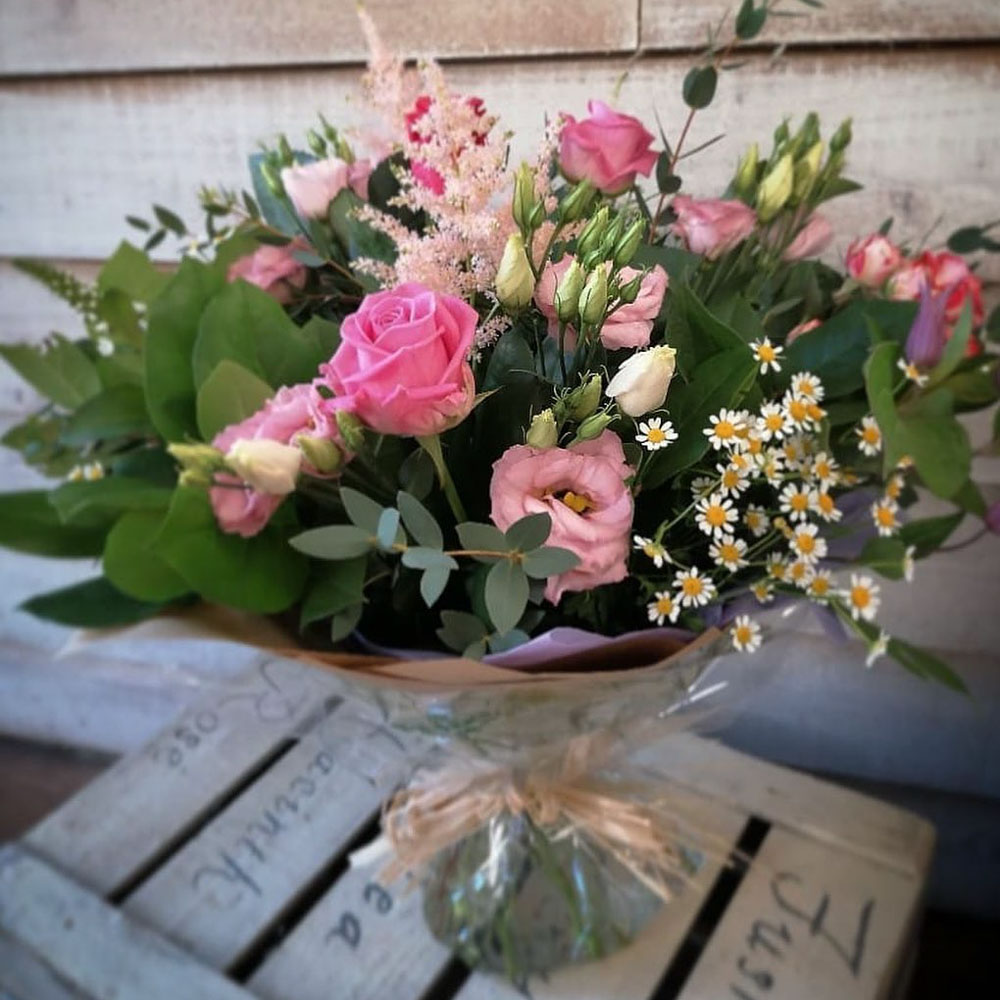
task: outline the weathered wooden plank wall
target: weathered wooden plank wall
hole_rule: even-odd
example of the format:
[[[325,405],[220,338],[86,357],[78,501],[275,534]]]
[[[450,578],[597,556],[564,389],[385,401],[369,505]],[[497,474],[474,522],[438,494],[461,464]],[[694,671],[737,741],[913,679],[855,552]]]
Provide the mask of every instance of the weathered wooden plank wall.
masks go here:
[[[54,258],[87,278],[127,230],[122,217],[162,201],[196,222],[194,190],[202,182],[243,185],[245,154],[280,128],[299,137],[320,111],[351,126],[365,115],[353,94],[365,47],[349,0],[176,0],[168,5],[119,0],[0,0],[0,339],[39,339],[53,329],[72,331],[73,315],[13,270],[8,259],[21,255]],[[893,214],[899,235],[918,240],[942,216],[932,240],[941,241],[955,225],[1000,216],[996,166],[1000,159],[1000,1],[969,0],[954,6],[935,0],[830,0],[823,11],[785,0],[780,8],[809,16],[775,19],[739,73],[722,80],[716,102],[696,120],[691,143],[726,133],[712,152],[685,162],[685,182],[696,195],[718,191],[747,142],[767,139],[780,116],[820,111],[828,128],[849,114],[856,125],[850,172],[867,186],[863,192],[835,203],[838,253],[852,236]],[[679,84],[706,32],[738,0],[509,0],[499,5],[470,0],[367,0],[389,43],[410,56],[435,55],[447,60],[456,88],[481,95],[519,133],[515,153],[528,154],[541,133],[544,111],[583,111],[588,97],[610,97],[625,72],[618,103],[650,122],[656,110],[669,133],[676,133],[684,116]],[[942,645],[996,662],[1000,621],[987,612],[1000,583],[1000,562],[984,548],[936,560],[912,589],[889,589],[891,625]],[[0,418],[8,421],[36,403],[31,393],[5,372],[0,375]],[[5,608],[0,618],[0,639],[35,635]],[[983,459],[976,469],[997,491],[1000,481],[997,459]],[[788,46],[784,58],[772,65],[770,53],[777,40]],[[14,483],[9,462],[0,466],[6,486]],[[1000,279],[996,261],[985,276]]]

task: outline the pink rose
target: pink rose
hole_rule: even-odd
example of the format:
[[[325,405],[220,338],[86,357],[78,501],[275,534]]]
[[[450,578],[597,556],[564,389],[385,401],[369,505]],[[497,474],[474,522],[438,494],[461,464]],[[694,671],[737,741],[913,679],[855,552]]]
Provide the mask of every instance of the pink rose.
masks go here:
[[[845,259],[846,270],[850,276],[863,285],[874,288],[880,288],[899,267],[903,259],[900,250],[885,236],[876,232],[864,238],[855,240],[849,245]]]
[[[327,402],[328,410],[348,409],[377,432],[403,436],[424,436],[436,434],[461,421],[471,410],[475,391],[474,378],[468,359],[478,320],[477,312],[460,298],[435,292],[416,282],[365,296],[358,310],[344,319],[341,326],[341,344],[331,361],[320,368],[321,376],[338,398]]]
[[[738,245],[752,233],[756,224],[756,213],[740,200],[706,199],[694,199],[688,196],[678,195],[673,199],[672,206],[678,217],[673,226],[673,232],[681,238],[689,251],[713,260]]]
[[[929,277],[923,266],[914,260],[904,260],[900,267],[888,280],[886,291],[891,299],[899,301],[916,301],[920,299],[922,289],[929,283]]]
[[[619,194],[633,185],[637,172],[648,177],[659,155],[650,148],[654,138],[637,118],[617,112],[601,101],[592,99],[588,104],[589,118],[578,121],[571,115],[565,115],[565,121],[560,134],[560,166],[565,176],[571,181],[588,180],[597,188],[606,194]]]
[[[827,218],[819,213],[814,213],[809,219],[783,253],[783,261],[792,262],[816,256],[828,246],[833,237],[833,229]]]
[[[571,549],[581,560],[573,570],[548,579],[545,597],[556,605],[565,591],[585,591],[602,584],[619,582],[626,577],[633,509],[632,493],[624,481],[635,472],[626,462],[619,437],[606,429],[598,438],[563,448],[536,449],[523,444],[509,448],[494,464],[490,489],[492,522],[503,531],[528,514],[548,512],[553,524],[546,544]]]
[[[601,330],[601,342],[609,349],[648,347],[653,324],[660,312],[669,277],[663,268],[656,264],[641,282],[639,294],[635,302],[621,306],[608,316]],[[559,322],[555,310],[554,300],[557,286],[574,258],[565,255],[557,264],[546,264],[536,288],[534,298],[539,309],[548,320],[548,331],[551,336],[558,337]],[[620,282],[623,286],[642,272],[638,269],[626,267],[620,270]],[[576,329],[567,326],[566,341],[571,348],[576,345]]]
[[[984,317],[981,281],[970,269],[964,258],[952,252],[946,251],[935,254],[927,250],[916,260],[924,269],[935,292],[948,292],[947,307],[945,315],[946,322],[951,326],[957,322],[967,301],[971,302],[972,310],[972,322],[974,327],[981,325]]]
[[[239,258],[230,265],[226,276],[229,282],[241,279],[260,288],[282,304],[286,304],[293,298],[295,290],[300,290],[305,284],[307,276],[307,267],[294,257],[294,251],[308,248],[304,240],[297,239],[284,246],[263,245],[251,254]]]
[[[333,440],[340,448],[341,442],[335,421],[322,409],[323,397],[311,383],[282,388],[259,410],[242,421],[224,428],[213,440],[213,446],[226,454],[236,441],[266,439],[289,445],[298,434]],[[236,476],[220,475],[215,478],[220,485],[210,489],[210,499],[219,526],[225,532],[251,538],[263,529],[282,502],[283,497],[264,493],[247,487]],[[318,471],[303,463],[303,470],[315,476]]]
[[[349,186],[351,181],[351,168],[346,162],[336,157],[284,168],[281,172],[281,181],[297,212],[304,218],[324,218],[330,204],[341,190]]]

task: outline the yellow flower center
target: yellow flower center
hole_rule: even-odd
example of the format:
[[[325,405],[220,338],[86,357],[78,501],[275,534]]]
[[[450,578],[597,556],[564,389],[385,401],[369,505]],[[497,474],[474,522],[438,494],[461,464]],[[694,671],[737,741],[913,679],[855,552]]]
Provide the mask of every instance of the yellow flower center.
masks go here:
[[[666,436],[662,429],[655,427],[651,427],[647,433],[646,436],[647,441],[651,443],[661,443],[666,440]]]
[[[815,463],[814,470],[814,474],[819,478],[825,479],[831,477],[832,471],[830,465],[824,461],[819,461]]]
[[[806,400],[814,400],[816,392],[816,385],[808,379],[800,379],[793,386],[793,391]]]
[[[807,410],[808,414],[812,420],[817,421],[821,420],[825,416],[825,412],[819,405],[814,402],[807,403]]]
[[[829,514],[835,511],[836,509],[835,503],[829,493],[823,492],[818,495],[818,502],[820,510],[825,514]]]
[[[870,593],[868,588],[861,586],[854,586],[851,590],[850,595],[852,604],[859,609],[864,609],[870,604]]]
[[[721,480],[723,486],[729,489],[735,488],[739,484],[740,480],[739,474],[736,470],[729,468],[723,474]]]
[[[901,493],[901,485],[900,481],[896,479],[893,479],[886,485],[885,496],[892,500],[897,500]]]
[[[795,493],[790,496],[789,505],[794,512],[805,512],[808,508],[809,500],[807,495],[803,493]]]
[[[741,471],[745,470],[749,463],[744,455],[738,453],[731,456],[731,464],[734,469]],[[751,443],[759,443],[755,439],[751,439]]]
[[[748,512],[745,516],[745,521],[747,525],[751,530],[755,530],[762,525],[762,516],[756,512]]]
[[[773,562],[768,568],[769,573],[775,580],[784,580],[786,569],[785,565],[779,562]]]
[[[656,602],[656,610],[659,615],[668,616],[673,612],[673,601],[669,594],[658,598]]]
[[[738,562],[740,555],[738,549],[734,544],[726,543],[719,546],[719,556],[721,561],[726,562]]]
[[[880,432],[878,428],[870,425],[865,427],[862,432],[862,440],[866,443],[872,445],[877,445],[880,441]]]
[[[682,587],[683,593],[688,597],[697,597],[701,595],[703,591],[703,582],[698,578],[688,577],[683,580]]]
[[[758,348],[758,357],[761,362],[773,362],[776,358],[776,354],[773,346],[764,342]]]
[[[879,506],[876,510],[876,517],[879,525],[883,527],[893,527],[896,523],[896,518],[894,513],[890,508],[883,506]]]
[[[650,558],[653,558],[661,554],[661,547],[655,543],[649,542],[644,545],[642,550],[645,555]]]
[[[829,581],[823,577],[817,577],[810,583],[810,590],[814,596],[826,596],[829,591]]]
[[[789,571],[792,579],[797,581],[802,579],[806,575],[807,569],[806,565],[801,562],[796,562],[791,566]]]
[[[749,438],[749,452],[754,455],[762,453],[763,449],[763,442],[759,437],[753,436]]]
[[[753,631],[751,627],[746,625],[739,625],[736,629],[735,636],[736,640],[742,645],[748,644],[753,639]]]
[[[729,420],[720,420],[715,426],[714,430],[715,436],[721,440],[726,440],[735,436],[736,432],[735,426]]]
[[[583,514],[589,510],[593,509],[594,505],[590,498],[582,494],[577,494],[572,491],[567,490],[559,499],[565,505],[578,514]]]
[[[765,419],[765,425],[767,429],[773,432],[780,431],[784,424],[784,419],[780,413],[770,413]]]
[[[799,533],[796,537],[796,544],[800,552],[807,555],[813,553],[816,547],[816,541],[814,536],[808,533]]]
[[[797,423],[804,421],[809,414],[809,408],[804,400],[794,398],[789,402],[788,409],[789,416]]]
[[[705,517],[709,524],[714,527],[719,527],[725,524],[727,519],[725,510],[719,504],[713,504],[706,509],[705,513]]]

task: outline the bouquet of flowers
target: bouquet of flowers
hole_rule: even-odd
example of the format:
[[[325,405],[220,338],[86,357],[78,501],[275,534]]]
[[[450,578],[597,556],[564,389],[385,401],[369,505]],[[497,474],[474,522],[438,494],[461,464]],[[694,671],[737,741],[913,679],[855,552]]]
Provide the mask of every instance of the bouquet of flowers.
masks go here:
[[[167,208],[128,222],[147,237],[143,249],[123,241],[91,287],[36,261],[21,264],[83,314],[85,337],[0,347],[0,354],[51,402],[2,439],[59,485],[0,497],[0,542],[31,553],[102,559],[100,577],[27,602],[32,613],[77,627],[122,625],[200,600],[279,618],[313,651],[349,642],[368,651],[426,650],[524,667],[574,669],[569,652],[652,627],[674,645],[657,647],[651,668],[585,687],[591,700],[620,699],[619,727],[670,713],[694,701],[720,651],[664,659],[704,631],[748,655],[765,639],[757,611],[769,603],[806,602],[868,643],[869,665],[884,653],[918,675],[961,687],[945,663],[878,627],[879,575],[911,579],[916,561],[936,551],[969,512],[1000,528],[970,476],[971,447],[958,415],[998,401],[997,313],[985,323],[980,282],[964,255],[998,250],[989,226],[962,229],[940,251],[891,240],[888,224],[852,242],[841,270],[817,259],[833,238],[825,203],[859,187],[844,176],[852,123],[843,121],[825,141],[816,115],[778,125],[769,144],[749,146],[721,197],[689,197],[677,172],[692,116],[710,103],[730,48],[761,31],[769,8],[745,0],[730,43],[716,37],[683,84],[690,115],[676,142],[596,99],[584,119],[565,114],[550,121],[535,161],[509,165],[510,135],[479,98],[454,93],[434,63],[408,68],[383,49],[365,14],[372,52],[363,92],[381,125],[354,136],[321,119],[300,150],[284,138],[250,158],[252,191],[203,188],[204,233],[196,236]],[[487,867],[508,890],[526,857],[548,872],[588,842],[591,871],[622,870],[663,897],[666,883],[635,858],[635,845],[585,833],[561,798],[534,809],[503,791],[501,837],[467,825],[423,866],[453,879]],[[509,966],[513,950],[496,945],[512,914],[505,906],[455,908],[435,924],[468,957]],[[462,754],[499,745],[474,731],[484,718],[448,697],[502,668],[481,663],[476,674],[438,684],[432,701],[413,701]],[[565,776],[569,743],[602,727],[551,725],[545,766]],[[526,694],[505,669],[492,703],[514,737]],[[563,957],[597,953],[629,928],[576,934]],[[906,519],[920,487],[951,503],[951,515]],[[153,265],[149,253],[170,235],[190,244],[176,269]],[[549,669],[546,706],[574,703]],[[567,886],[575,927],[587,920]],[[577,831],[568,841],[551,839],[560,823]],[[519,968],[550,965],[517,952]],[[401,802],[396,830],[415,813]],[[677,847],[674,874],[691,862]],[[498,842],[516,852],[499,866]]]

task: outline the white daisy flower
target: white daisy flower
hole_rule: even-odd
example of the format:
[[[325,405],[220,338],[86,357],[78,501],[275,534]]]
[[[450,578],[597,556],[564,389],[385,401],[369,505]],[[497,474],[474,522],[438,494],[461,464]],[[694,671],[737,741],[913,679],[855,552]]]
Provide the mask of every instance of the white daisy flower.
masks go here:
[[[816,507],[815,492],[804,485],[800,487],[795,483],[786,483],[779,496],[780,511],[788,514],[791,521],[806,521],[811,510]]]
[[[786,581],[787,575],[788,565],[782,556],[777,554],[773,554],[768,557],[766,564],[766,569],[769,577],[774,580],[781,582]]]
[[[815,575],[815,570],[812,564],[800,558],[798,558],[787,565],[787,580],[801,589],[805,590]]]
[[[105,472],[104,468],[101,463],[94,462],[84,465],[82,469],[82,476],[85,481],[96,481],[104,478]]]
[[[678,435],[671,421],[665,421],[660,418],[651,418],[647,421],[643,421],[638,424],[639,432],[634,439],[648,451],[655,451],[666,447],[678,439]]]
[[[652,539],[645,538],[639,535],[633,535],[633,546],[636,550],[640,551],[651,560],[657,568],[662,568],[663,564],[673,562],[665,547],[661,544],[656,542]]]
[[[857,620],[862,618],[867,621],[873,620],[880,604],[879,587],[869,576],[860,574],[851,574],[850,588],[843,595],[847,602],[853,618]]]
[[[696,506],[696,522],[701,531],[718,539],[731,531],[730,526],[738,521],[739,513],[730,500],[718,493],[714,493],[699,500]]]
[[[735,572],[749,564],[744,557],[747,550],[747,543],[729,533],[713,543],[709,549],[709,555],[717,565],[725,568],[731,572]]]
[[[910,545],[905,550],[902,562],[903,573],[905,581],[909,583],[913,581],[915,570],[915,558],[916,546]]]
[[[720,475],[718,486],[719,491],[722,495],[736,498],[743,492],[749,488],[750,483],[746,473],[736,465],[732,463],[728,465],[719,464],[716,468]]]
[[[833,589],[833,576],[829,570],[822,569],[816,571],[808,584],[807,591],[808,595],[815,600],[824,602],[831,596]]]
[[[817,411],[816,404],[802,396],[793,393],[789,390],[782,399],[782,409],[787,421],[793,428],[808,429],[814,426],[822,416],[822,411],[819,411],[820,417],[816,416]]]
[[[647,605],[648,619],[661,627],[668,618],[671,623],[676,622],[681,609],[680,603],[667,591],[661,591],[654,594],[654,600]]]
[[[891,637],[884,630],[880,630],[879,636],[869,644],[868,651],[865,662],[866,668],[872,668],[878,659],[887,654],[889,641]]]
[[[919,387],[925,386],[930,378],[927,374],[922,374],[913,362],[907,362],[902,356],[897,362],[897,368],[903,372],[907,379],[914,383]]]
[[[745,453],[735,452],[730,454],[729,459],[729,464],[742,473],[748,476],[752,473],[754,466],[754,461]],[[748,442],[752,441],[752,435],[748,438]]]
[[[897,463],[896,468],[900,470],[906,470],[912,467],[914,463],[912,456],[908,455],[902,455]]]
[[[875,502],[871,507],[872,518],[879,535],[883,537],[890,537],[898,531],[901,525],[897,517],[898,505],[892,500],[887,498]]]
[[[824,489],[837,484],[839,477],[839,466],[836,460],[826,452],[822,451],[813,456],[809,468],[809,473],[812,479],[816,480]]]
[[[691,484],[691,491],[694,498],[701,498],[706,496],[713,492],[717,484],[717,481],[707,476],[699,476],[694,479]]]
[[[780,440],[790,429],[788,421],[780,404],[772,402],[762,405],[756,425],[757,431],[765,442],[775,439]]]
[[[815,500],[815,511],[825,522],[837,522],[842,518],[843,513],[837,506],[832,496],[826,490],[816,491]]]
[[[749,505],[746,510],[743,517],[743,522],[755,538],[759,538],[766,534],[769,528],[770,524],[769,518],[765,509],[758,505]]]
[[[69,470],[67,474],[67,481],[72,482],[80,482],[84,480],[84,466],[76,465]]]
[[[761,646],[762,639],[760,626],[747,615],[738,615],[734,620],[730,633],[734,648],[740,652],[753,653]]]
[[[875,418],[871,415],[863,417],[860,426],[855,428],[855,432],[858,437],[858,445],[863,454],[870,456],[876,456],[882,449],[882,435]]]
[[[788,469],[801,470],[802,466],[807,466],[809,457],[812,451],[812,440],[804,435],[796,434],[785,438],[780,447],[780,452]]]
[[[96,341],[96,349],[98,354],[103,357],[108,357],[114,354],[115,350],[115,344],[108,336],[99,336]]]
[[[767,578],[758,581],[751,586],[750,589],[754,596],[760,604],[767,604],[774,600],[773,585]]]
[[[809,522],[796,527],[790,542],[790,547],[799,559],[809,564],[813,564],[826,556],[828,550],[826,539],[818,535],[818,526]]]
[[[752,341],[749,345],[753,352],[755,360],[760,363],[760,373],[764,374],[770,369],[775,372],[781,372],[779,357],[783,351],[783,347],[779,345],[773,345],[769,339],[765,337],[761,340]]]
[[[898,501],[905,486],[905,480],[903,476],[895,472],[885,485],[885,495],[889,500]]]
[[[702,575],[696,566],[684,571],[679,571],[675,576],[674,585],[679,591],[678,598],[683,607],[696,607],[705,605],[716,596],[716,588],[710,577]]]
[[[784,480],[784,455],[776,449],[768,449],[764,454],[760,465],[761,473],[770,486],[777,488],[781,486]]]
[[[801,372],[793,375],[790,384],[791,393],[812,402],[818,403],[824,399],[825,390],[819,378],[810,372]]]
[[[737,450],[743,450],[743,440],[739,434],[742,425],[742,414],[737,411],[733,411],[723,408],[717,415],[710,416],[710,426],[704,429],[704,434],[709,437],[710,443],[715,450],[726,448]]]

